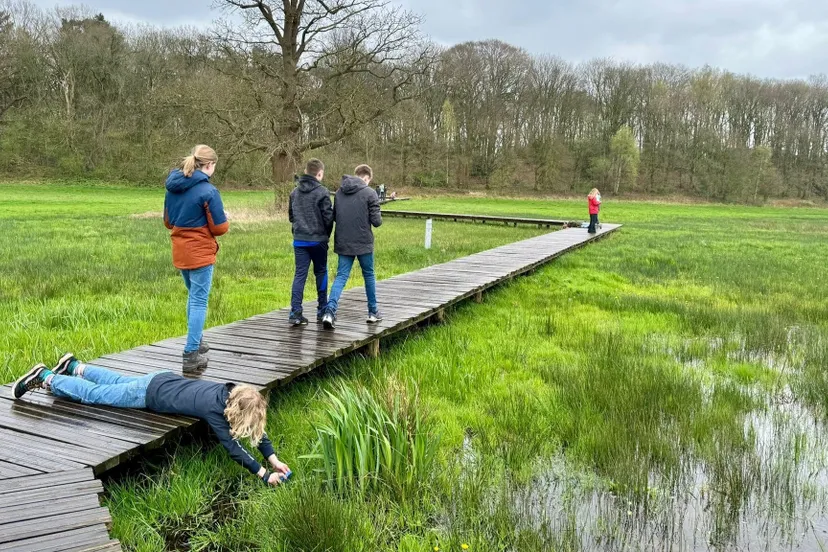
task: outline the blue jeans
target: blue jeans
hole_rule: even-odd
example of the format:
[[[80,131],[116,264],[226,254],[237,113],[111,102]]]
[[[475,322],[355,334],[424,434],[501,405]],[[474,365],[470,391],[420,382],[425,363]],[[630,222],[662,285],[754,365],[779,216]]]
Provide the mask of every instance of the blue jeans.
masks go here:
[[[188,334],[184,352],[189,353],[199,349],[206,320],[209,294],[211,289],[214,265],[210,265],[196,269],[182,269],[181,273],[186,287],[189,293],[187,307]]]
[[[365,289],[367,298],[369,314],[378,312],[378,306],[376,296],[376,280],[374,268],[374,260],[373,253],[364,255],[357,256],[359,257],[339,255],[338,259],[337,273],[333,284],[328,302],[327,312],[335,314],[338,307],[338,302],[348,280],[355,260],[359,261],[365,283]]]
[[[142,376],[124,376],[104,368],[86,365],[83,372],[83,378],[60,375],[53,376],[50,385],[51,392],[56,396],[70,399],[84,404],[131,408],[145,408],[147,389],[152,378],[156,375],[166,371],[160,371]]]
[[[291,307],[291,315],[301,315],[303,310],[302,305],[305,285],[310,265],[312,262],[316,282],[318,305],[317,315],[323,314],[327,305],[327,289],[328,285],[327,262],[328,243],[324,242],[313,246],[294,246],[295,260],[295,274],[292,288]]]

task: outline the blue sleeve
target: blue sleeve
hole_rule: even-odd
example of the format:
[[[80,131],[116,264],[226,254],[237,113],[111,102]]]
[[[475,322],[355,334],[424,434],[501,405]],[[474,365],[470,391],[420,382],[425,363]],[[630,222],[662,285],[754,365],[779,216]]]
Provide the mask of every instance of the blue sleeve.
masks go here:
[[[220,236],[226,233],[229,228],[229,222],[227,219],[220,194],[217,189],[213,188],[205,206],[209,229],[213,236]]]
[[[169,193],[165,194],[164,209],[164,213],[163,215],[166,228],[171,230],[173,229],[173,225],[169,217],[168,207]]]
[[[252,474],[257,475],[262,466],[253,457],[238,441],[232,438],[229,429],[229,425],[223,415],[220,416],[216,415],[208,417],[207,421],[213,431],[222,445],[228,452],[232,459],[252,473]]]
[[[265,433],[258,447],[258,449],[265,459],[269,458],[271,455],[275,455],[275,451],[273,447],[272,443],[266,433]]]

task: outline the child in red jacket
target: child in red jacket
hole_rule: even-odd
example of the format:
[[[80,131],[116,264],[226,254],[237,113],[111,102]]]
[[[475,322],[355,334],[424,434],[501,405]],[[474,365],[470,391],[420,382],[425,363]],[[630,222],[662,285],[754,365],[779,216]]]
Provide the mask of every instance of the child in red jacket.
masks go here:
[[[588,196],[588,203],[590,218],[590,223],[588,229],[588,233],[592,234],[596,233],[596,227],[598,224],[598,214],[600,210],[601,199],[599,190],[597,188],[593,188]]]

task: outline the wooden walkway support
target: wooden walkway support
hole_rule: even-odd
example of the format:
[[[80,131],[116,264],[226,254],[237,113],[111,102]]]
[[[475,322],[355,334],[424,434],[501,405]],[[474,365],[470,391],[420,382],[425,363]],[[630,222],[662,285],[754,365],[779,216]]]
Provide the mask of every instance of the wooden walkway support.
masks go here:
[[[382,210],[383,216],[393,217],[444,220],[456,222],[491,223],[497,223],[514,226],[520,225],[532,225],[541,228],[550,228],[554,226],[563,226],[571,221],[550,219],[521,217],[478,215],[464,214],[440,213],[398,210]]]
[[[380,281],[377,285],[377,297],[386,319],[378,324],[368,326],[366,300],[363,288],[348,289],[341,298],[336,330],[330,331],[314,323],[298,328],[287,324],[289,309],[282,309],[206,330],[205,338],[211,345],[209,369],[201,377],[210,381],[248,383],[263,390],[281,386],[323,364],[359,349],[370,355],[379,354],[381,339],[424,321],[441,319],[446,308],[471,298],[482,299],[484,291],[518,275],[528,273],[552,259],[616,230],[619,226],[607,224],[594,236],[581,229],[564,229]],[[27,394],[22,400],[14,401],[10,384],[0,388],[0,550],[87,550],[79,547],[49,548],[60,539],[44,532],[44,524],[31,522],[31,510],[16,501],[29,493],[33,498],[43,495],[43,481],[65,480],[66,489],[54,488],[55,492],[67,492],[71,513],[59,529],[70,538],[80,534],[101,545],[94,550],[118,550],[117,543],[102,540],[105,535],[100,528],[109,521],[107,512],[93,503],[101,486],[90,479],[145,451],[156,447],[199,422],[192,418],[151,413],[147,411],[83,405],[56,398],[42,391]],[[142,375],[163,369],[180,373],[184,338],[173,338],[87,361],[129,375]],[[38,548],[34,538],[50,543]],[[312,312],[316,306],[308,302],[306,308]]]

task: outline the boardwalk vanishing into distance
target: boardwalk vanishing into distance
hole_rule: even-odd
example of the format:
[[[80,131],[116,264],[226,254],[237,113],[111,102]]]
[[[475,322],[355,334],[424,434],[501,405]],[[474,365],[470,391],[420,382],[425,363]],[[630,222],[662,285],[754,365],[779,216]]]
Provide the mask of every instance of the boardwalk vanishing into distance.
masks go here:
[[[40,391],[27,394],[22,400],[13,401],[11,384],[0,387],[0,552],[45,550],[102,551],[121,550],[117,541],[111,541],[106,530],[110,515],[97,501],[102,488],[95,477],[138,455],[158,447],[198,423],[196,419],[135,410],[77,404]],[[350,288],[342,296],[336,330],[331,331],[313,323],[303,327],[289,326],[287,308],[205,330],[205,338],[211,345],[209,369],[200,377],[217,382],[247,383],[263,390],[283,386],[295,378],[359,348],[374,356],[379,353],[380,340],[433,317],[441,320],[445,309],[468,299],[481,300],[483,292],[518,275],[525,274],[563,254],[617,230],[621,225],[606,224],[594,236],[581,229],[564,229],[386,279],[377,283],[377,299],[386,310],[386,319],[374,325],[365,324],[366,302],[363,288]],[[132,376],[166,369],[180,374],[184,338],[173,338],[87,361]],[[34,516],[49,511],[60,515],[57,523],[43,523]],[[309,302],[307,308],[312,312],[316,307]],[[545,221],[552,226],[560,221]]]

